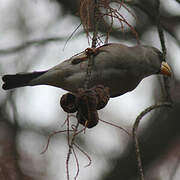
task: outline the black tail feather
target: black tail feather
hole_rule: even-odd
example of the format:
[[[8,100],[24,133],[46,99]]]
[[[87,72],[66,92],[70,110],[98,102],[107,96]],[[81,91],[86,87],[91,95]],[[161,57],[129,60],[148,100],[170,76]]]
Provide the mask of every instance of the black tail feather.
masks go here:
[[[2,79],[4,82],[3,86],[1,87],[5,90],[11,89],[19,87],[27,86],[29,82],[33,79],[38,77],[47,72],[48,71],[42,71],[40,72],[25,73],[21,73],[12,75],[4,75],[2,78]]]

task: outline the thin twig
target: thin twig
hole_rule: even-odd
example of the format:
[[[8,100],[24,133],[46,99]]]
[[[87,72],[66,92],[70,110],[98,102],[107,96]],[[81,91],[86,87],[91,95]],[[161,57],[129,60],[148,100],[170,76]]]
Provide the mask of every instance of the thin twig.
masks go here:
[[[80,170],[79,167],[79,162],[75,151],[74,148],[72,148],[73,154],[75,158],[77,169],[76,174],[74,178],[74,180],[76,180],[78,176]]]
[[[90,156],[82,149],[81,148],[81,147],[74,143],[74,147],[75,145],[79,150],[81,152],[88,158],[89,162],[87,165],[84,166],[86,167],[90,166],[92,162]]]
[[[73,36],[75,33],[79,28],[82,24],[81,22],[74,30],[70,36],[69,36],[64,45],[63,50],[64,50],[68,42]]]
[[[69,115],[67,113],[67,120],[66,118],[67,124],[67,141],[69,147],[70,144],[70,140],[69,127]]]
[[[67,155],[66,163],[67,179],[67,180],[71,179],[69,177],[69,163],[70,157],[72,153],[72,150],[76,161],[77,167],[77,172],[75,176],[75,178],[76,180],[79,173],[79,164],[78,159],[77,157],[73,146],[75,145],[75,137],[79,134],[85,130],[83,129],[82,129],[78,131],[77,132],[79,124],[79,123],[78,121],[76,125],[73,125],[71,126],[72,130],[69,129],[69,117],[73,115],[67,115],[67,131],[66,129],[67,133],[67,141],[69,148]],[[69,132],[71,131],[75,132],[73,133],[71,143],[70,140],[70,136]]]
[[[79,123],[78,121],[75,127],[75,129],[73,129],[74,133],[73,134],[72,139],[70,143],[69,145],[68,143],[69,148],[66,161],[66,166],[67,176],[67,180],[69,180],[69,162],[73,147],[76,135],[79,124]]]
[[[131,137],[133,136],[125,129],[124,128],[114,124],[101,119],[99,119],[100,121],[107,124],[115,127],[118,128],[123,131]]]
[[[138,39],[137,34],[134,28],[125,20],[126,18],[122,15],[119,12],[122,6],[123,6],[125,10],[129,13],[136,19],[135,16],[127,6],[124,5],[125,1],[123,0],[122,1],[118,0],[114,0],[113,2],[118,6],[114,7],[110,6],[112,1],[108,0],[99,0],[95,2],[98,4],[98,10],[96,15],[98,15],[97,20],[101,23],[101,27],[99,29],[106,33],[104,43],[107,43],[110,33],[111,32],[113,28],[112,28],[114,20],[115,19],[119,20],[121,25],[120,27],[123,31],[124,25],[122,24],[127,24],[128,28],[129,27]],[[94,29],[93,29],[95,26],[93,20],[94,22],[94,6],[95,8],[94,1],[96,0],[81,0],[80,3],[80,15],[81,21],[83,25],[85,31],[89,40],[91,37],[88,33],[92,30],[94,33]],[[97,44],[99,45],[102,40],[99,34],[98,34],[97,38],[98,40]],[[122,23],[121,20],[121,19],[123,19]],[[102,35],[103,37],[105,36],[103,35]],[[110,21],[110,25],[109,23]]]
[[[163,29],[160,21],[160,0],[157,0],[156,3],[157,17],[157,27],[160,41],[163,54],[163,60],[165,61],[166,60],[166,56],[167,52],[165,41]]]
[[[154,109],[156,109],[162,107],[172,107],[172,104],[168,102],[165,102],[157,104],[151,106],[147,108],[138,115],[134,124],[133,127],[132,131],[134,143],[136,154],[138,169],[140,177],[140,180],[144,180],[144,176],[142,164],[140,152],[139,143],[138,144],[137,130],[141,119],[148,113]]]
[[[164,34],[162,26],[160,20],[160,0],[157,0],[156,2],[157,18],[157,27],[160,41],[163,54],[163,61],[166,61],[167,48],[166,47]],[[165,98],[166,101],[172,102],[172,101],[170,94],[170,90],[168,78],[169,80],[169,78],[165,76],[163,76],[164,85],[165,93],[166,93]]]
[[[98,0],[94,0],[94,4],[95,4],[94,8],[93,17],[93,24],[94,28],[93,33],[92,44],[91,46],[92,48],[96,48],[97,41],[98,31],[98,25],[99,23],[97,17],[98,19],[98,10],[99,12]],[[85,89],[88,89],[88,87],[91,76],[92,67],[94,63],[94,56],[93,54],[91,55],[90,56],[88,60],[88,64],[86,74],[84,86]]]
[[[48,136],[48,140],[45,148],[40,154],[44,154],[47,150],[49,146],[50,140],[52,137],[53,136],[60,133],[67,132],[67,130],[63,130],[59,131],[56,131],[52,133]]]

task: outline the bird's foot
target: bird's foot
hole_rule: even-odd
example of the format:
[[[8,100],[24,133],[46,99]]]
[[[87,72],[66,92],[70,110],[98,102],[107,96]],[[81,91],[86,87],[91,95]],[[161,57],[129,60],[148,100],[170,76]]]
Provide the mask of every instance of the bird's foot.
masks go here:
[[[85,51],[86,55],[89,57],[91,55],[97,55],[99,52],[99,48],[87,48]]]

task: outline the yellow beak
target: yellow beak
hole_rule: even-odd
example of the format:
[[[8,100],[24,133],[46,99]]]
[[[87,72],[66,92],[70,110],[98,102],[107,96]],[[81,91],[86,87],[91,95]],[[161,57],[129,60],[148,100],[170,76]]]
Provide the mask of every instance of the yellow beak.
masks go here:
[[[161,74],[169,76],[171,76],[172,72],[170,67],[164,60],[161,64],[160,73]]]

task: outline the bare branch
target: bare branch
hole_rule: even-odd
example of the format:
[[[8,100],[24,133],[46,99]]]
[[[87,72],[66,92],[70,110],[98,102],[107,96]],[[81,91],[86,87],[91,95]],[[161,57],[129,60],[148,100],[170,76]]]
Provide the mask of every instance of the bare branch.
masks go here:
[[[134,143],[136,154],[137,161],[138,165],[139,174],[140,176],[140,180],[144,180],[144,176],[142,164],[140,152],[139,143],[138,144],[137,130],[141,119],[148,113],[154,109],[156,109],[162,107],[172,107],[172,104],[168,102],[164,102],[162,103],[156,104],[151,106],[147,108],[138,115],[135,122],[133,126],[133,131],[132,129]]]
[[[63,41],[68,38],[62,37],[48,37],[50,38],[45,38],[33,40],[27,41],[23,43],[20,45],[19,45],[12,47],[4,49],[0,49],[0,56],[8,55],[12,55],[11,54],[19,52],[26,49],[27,48],[31,47],[32,46],[42,46],[47,44],[51,42],[56,42]]]

